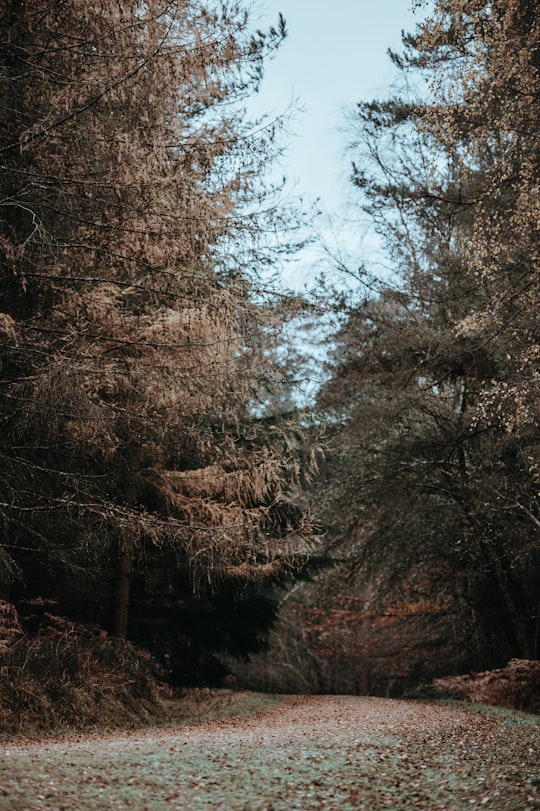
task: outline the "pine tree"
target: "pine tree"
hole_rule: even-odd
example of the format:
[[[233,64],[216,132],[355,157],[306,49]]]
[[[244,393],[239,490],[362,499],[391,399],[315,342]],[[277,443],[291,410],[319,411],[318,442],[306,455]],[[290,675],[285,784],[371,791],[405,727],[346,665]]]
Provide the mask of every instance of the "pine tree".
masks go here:
[[[302,518],[287,507],[285,494],[298,480],[295,457],[283,431],[259,431],[251,405],[281,318],[261,298],[260,273],[277,249],[264,234],[285,231],[297,214],[283,207],[263,178],[267,166],[279,150],[280,121],[255,129],[246,119],[242,103],[262,78],[263,65],[285,36],[284,20],[268,32],[252,34],[250,17],[242,5],[184,0],[151,0],[143,5],[116,1],[46,3],[41,0],[9,0],[0,17],[1,62],[0,153],[2,158],[0,331],[2,448],[0,464],[3,589],[13,600],[41,595],[58,600],[62,610],[101,622],[123,637],[130,632],[131,587],[136,580],[144,592],[145,569],[157,569],[167,589],[188,589],[178,595],[212,593],[226,582],[233,602],[250,581],[274,581],[302,546]],[[162,573],[172,568],[179,571],[176,583]]]
[[[395,64],[409,75],[413,94],[359,105],[353,120],[353,179],[361,195],[359,203],[384,239],[394,276],[392,280],[361,277],[374,292],[352,310],[338,341],[332,378],[319,399],[333,430],[337,459],[328,476],[326,516],[340,516],[335,548],[350,559],[353,570],[374,582],[384,603],[400,593],[436,599],[446,595],[462,650],[446,666],[481,667],[504,663],[509,656],[537,656],[538,516],[536,356],[535,305],[537,293],[534,205],[537,151],[534,147],[537,75],[536,54],[538,12],[528,3],[439,3],[415,36],[405,37],[405,54],[394,55]],[[427,79],[424,98],[417,95]]]

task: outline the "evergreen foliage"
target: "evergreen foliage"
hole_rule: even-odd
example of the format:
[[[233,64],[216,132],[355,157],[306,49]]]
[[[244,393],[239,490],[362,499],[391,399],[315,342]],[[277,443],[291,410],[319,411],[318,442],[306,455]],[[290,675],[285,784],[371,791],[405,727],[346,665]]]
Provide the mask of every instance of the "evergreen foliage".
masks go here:
[[[402,598],[448,604],[453,651],[446,660],[430,661],[429,646],[425,652],[425,674],[502,665],[512,657],[538,657],[540,558],[539,553],[537,344],[538,256],[536,202],[538,183],[537,117],[540,109],[538,50],[540,14],[529,2],[472,3],[449,0],[438,3],[413,36],[404,37],[404,54],[392,56],[410,88],[409,95],[359,105],[351,119],[353,168],[352,179],[360,194],[360,205],[382,236],[392,263],[393,279],[363,279],[373,292],[353,307],[339,336],[330,380],[318,400],[328,422],[333,445],[323,514],[334,527],[333,544],[358,577],[368,581],[383,606]],[[426,641],[430,636],[430,613],[426,614]],[[403,657],[410,657],[404,632]]]
[[[283,607],[270,653],[253,659],[252,669],[260,684],[319,692],[403,693],[438,676],[499,667],[511,660],[540,658],[540,545],[538,367],[538,225],[540,78],[540,9],[528,0],[441,0],[418,4],[425,13],[415,32],[404,36],[402,53],[389,53],[399,73],[395,91],[389,98],[359,103],[349,116],[351,180],[357,194],[357,214],[379,234],[388,260],[386,273],[376,275],[364,266],[345,270],[360,283],[356,298],[344,309],[338,300],[342,324],[334,339],[326,381],[318,394],[316,424],[326,429],[328,451],[313,493],[313,506],[335,566],[312,584],[295,590]]]
[[[291,504],[300,476],[294,437],[286,425],[269,427],[255,417],[257,399],[275,370],[273,352],[286,311],[261,290],[261,272],[278,256],[277,232],[283,252],[293,249],[288,229],[300,225],[301,216],[280,203],[279,191],[264,181],[265,170],[280,150],[281,121],[253,126],[246,118],[242,102],[258,87],[264,64],[285,37],[284,20],[268,32],[252,33],[250,16],[242,4],[192,0],[151,0],[147,3],[8,0],[0,15],[0,265],[0,581],[3,598],[15,603],[37,597],[55,601],[57,614],[98,624],[117,636],[135,638],[175,660],[226,646],[243,651],[250,643],[229,615],[300,565],[307,547],[305,520]],[[271,601],[254,622],[253,641],[271,622]],[[169,644],[161,650],[162,625]],[[188,623],[191,613],[208,617]],[[175,671],[188,678],[185,663]]]

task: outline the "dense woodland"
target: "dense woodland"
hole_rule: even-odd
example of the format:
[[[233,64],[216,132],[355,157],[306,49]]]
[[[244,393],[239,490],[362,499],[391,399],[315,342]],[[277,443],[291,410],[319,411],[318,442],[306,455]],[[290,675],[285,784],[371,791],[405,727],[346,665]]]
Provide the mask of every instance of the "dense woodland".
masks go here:
[[[348,117],[350,176],[358,210],[383,241],[388,268],[376,276],[367,257],[344,269],[355,290],[347,297],[327,286],[312,301],[291,294],[278,282],[279,267],[309,238],[310,218],[273,184],[271,170],[285,142],[286,120],[250,121],[245,107],[286,34],[284,18],[263,32],[249,3],[205,0],[149,0],[145,3],[3,0],[0,13],[0,263],[0,641],[2,714],[71,704],[83,722],[105,698],[103,679],[133,703],[151,702],[155,680],[175,685],[221,684],[230,670],[241,683],[265,689],[400,694],[439,676],[502,666],[511,658],[540,659],[539,338],[537,309],[540,262],[540,12],[532,0],[442,0],[418,9],[418,30],[404,35],[402,52],[390,54],[398,78],[387,99],[360,102]],[[294,383],[303,371],[282,346],[321,307],[341,324],[327,347],[326,375],[312,405],[299,402]]]

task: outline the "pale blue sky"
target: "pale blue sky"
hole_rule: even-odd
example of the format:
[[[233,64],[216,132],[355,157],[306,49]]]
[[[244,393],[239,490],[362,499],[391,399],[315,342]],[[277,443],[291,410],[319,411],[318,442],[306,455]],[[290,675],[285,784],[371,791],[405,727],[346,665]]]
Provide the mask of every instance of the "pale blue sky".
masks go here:
[[[310,200],[320,197],[322,210],[335,215],[342,209],[349,191],[347,180],[349,165],[343,154],[345,137],[339,130],[344,121],[344,110],[353,108],[356,102],[385,95],[395,74],[386,52],[388,48],[399,49],[402,29],[412,32],[419,17],[411,11],[411,0],[287,0],[257,0],[261,29],[276,22],[280,11],[287,21],[288,37],[273,61],[268,64],[262,86],[253,108],[258,112],[282,113],[292,98],[298,97],[306,110],[297,115],[294,124],[295,136],[291,137],[283,163],[284,171],[295,184],[295,191]]]

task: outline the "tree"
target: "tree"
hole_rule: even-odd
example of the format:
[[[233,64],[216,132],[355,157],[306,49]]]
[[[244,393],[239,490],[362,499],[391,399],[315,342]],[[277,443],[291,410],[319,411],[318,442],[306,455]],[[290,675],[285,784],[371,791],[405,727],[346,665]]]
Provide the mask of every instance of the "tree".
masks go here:
[[[9,0],[0,17],[1,60],[0,154],[2,158],[0,331],[2,448],[0,461],[3,589],[14,601],[37,594],[53,598],[76,617],[96,620],[123,637],[130,633],[131,584],[156,566],[168,587],[210,594],[226,581],[232,606],[250,582],[275,582],[303,547],[302,517],[291,508],[287,494],[298,479],[294,451],[284,429],[259,430],[253,409],[254,394],[272,359],[268,346],[276,339],[282,318],[279,308],[265,303],[259,278],[278,248],[265,236],[298,224],[296,213],[279,204],[279,191],[264,183],[264,170],[279,150],[280,121],[254,128],[245,117],[242,101],[257,88],[265,62],[285,36],[284,20],[268,32],[251,33],[249,15],[241,3],[154,0],[144,3],[65,1],[52,7],[41,0]],[[167,582],[163,567],[178,567],[178,583]]]
[[[335,303],[343,324],[334,337],[327,380],[318,393],[315,424],[326,429],[327,455],[311,494],[315,515],[326,538],[326,553],[336,564],[314,583],[296,589],[284,604],[269,653],[252,661],[259,684],[298,689],[395,692],[440,674],[497,666],[513,657],[538,657],[538,588],[540,581],[538,475],[537,193],[538,187],[538,11],[532,2],[435,1],[414,34],[404,36],[402,52],[389,54],[400,74],[391,98],[360,103],[350,115],[352,181],[358,193],[358,209],[380,236],[389,262],[383,276],[364,267],[344,269],[360,284],[355,300]]]
[[[490,290],[488,305],[466,321],[466,329],[480,333],[484,323],[502,332],[513,359],[514,372],[498,386],[496,400],[503,410],[508,428],[524,428],[538,423],[537,357],[538,341],[534,313],[538,296],[538,247],[537,187],[540,168],[535,133],[538,129],[540,110],[540,81],[538,51],[540,18],[535,4],[528,1],[467,4],[459,1],[435,4],[434,13],[424,23],[418,43],[432,77],[433,97],[422,112],[420,129],[430,131],[441,145],[455,155],[462,178],[477,178],[474,194],[469,195],[472,229],[467,245],[471,266]]]
[[[338,338],[332,375],[319,400],[331,433],[335,459],[329,470],[324,514],[338,556],[347,557],[356,577],[368,578],[384,605],[399,595],[405,602],[415,595],[444,604],[447,597],[458,607],[454,658],[439,666],[463,668],[499,665],[512,656],[538,656],[538,556],[537,395],[535,312],[537,280],[533,195],[537,176],[534,140],[538,74],[536,59],[538,12],[529,4],[440,2],[416,34],[405,38],[405,54],[393,56],[395,64],[411,76],[410,87],[420,92],[419,74],[428,75],[427,97],[409,96],[359,105],[353,122],[353,181],[361,193],[360,204],[385,241],[395,279],[372,279],[362,270],[360,276],[372,292],[352,310]]]

